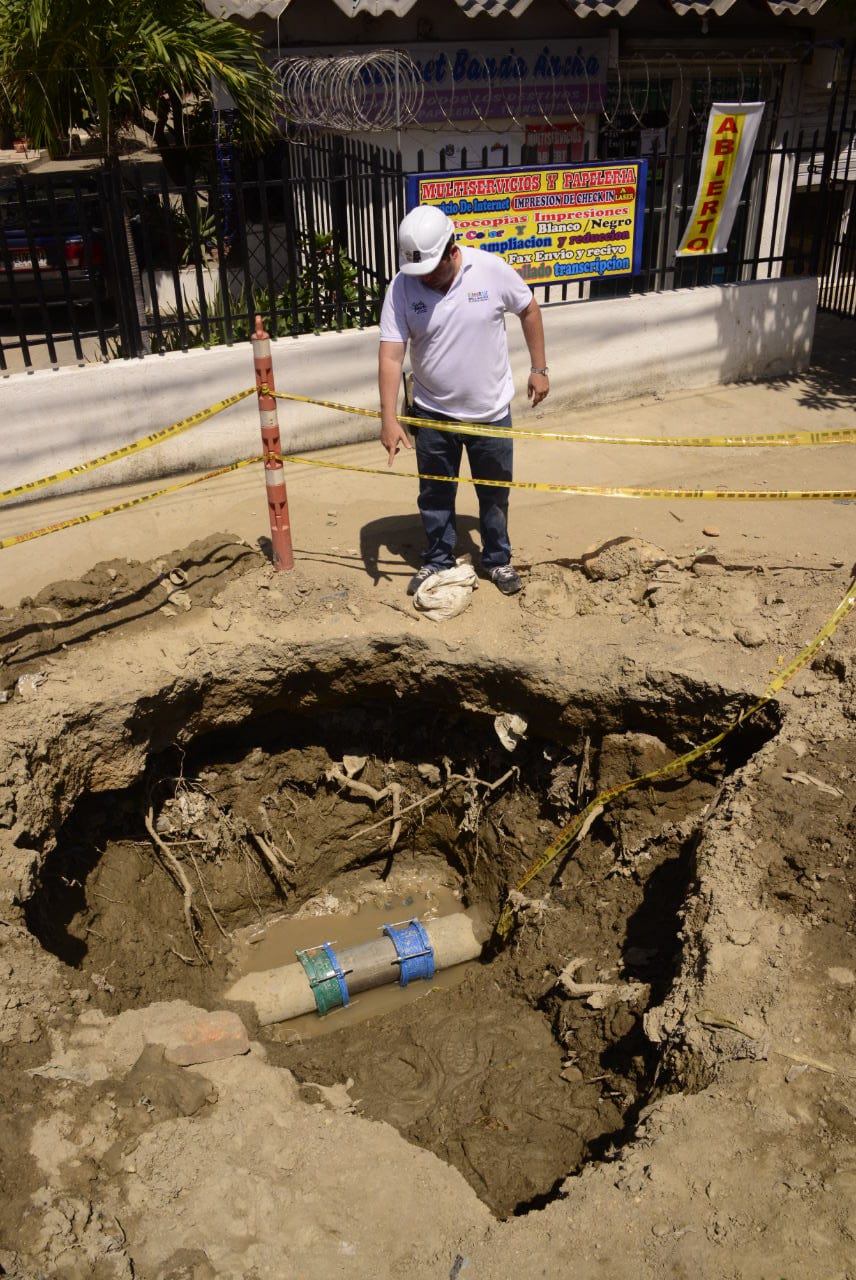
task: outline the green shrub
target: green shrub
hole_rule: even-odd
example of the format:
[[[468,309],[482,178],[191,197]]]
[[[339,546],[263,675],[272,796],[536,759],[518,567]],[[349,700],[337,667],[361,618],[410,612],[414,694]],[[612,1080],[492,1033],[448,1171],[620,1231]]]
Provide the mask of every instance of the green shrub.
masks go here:
[[[303,262],[293,290],[285,287],[272,299],[269,291],[260,287],[253,288],[250,307],[244,291],[229,295],[229,309],[231,317],[231,340],[225,322],[226,304],[221,288],[204,305],[208,332],[206,337],[201,301],[184,301],[184,334],[176,311],[161,312],[162,332],[151,334],[153,354],[250,340],[256,314],[261,314],[265,328],[271,337],[283,337],[338,328],[354,328],[360,325],[360,298],[357,269],[341,248],[335,256],[332,233],[319,233],[314,236],[314,256],[307,252],[307,237],[302,237],[301,245]],[[115,339],[109,345],[111,359],[123,356],[121,340]],[[374,290],[364,291],[364,305],[376,302]]]

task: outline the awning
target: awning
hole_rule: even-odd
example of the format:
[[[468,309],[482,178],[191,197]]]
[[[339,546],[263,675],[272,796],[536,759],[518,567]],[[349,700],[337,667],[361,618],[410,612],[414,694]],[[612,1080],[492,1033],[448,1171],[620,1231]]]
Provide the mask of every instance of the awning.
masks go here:
[[[493,17],[505,15],[517,17],[528,8],[533,0],[455,0],[468,18],[483,14]],[[366,13],[377,16],[385,12],[391,12],[398,16],[402,16],[411,9],[418,0],[334,0],[338,7],[349,16]]]
[[[784,13],[795,14],[806,12],[811,15],[815,15],[827,0],[767,0],[768,7],[777,17]]]
[[[516,18],[528,8],[532,0],[455,0],[465,14],[470,18],[483,14],[493,17],[508,15]]]
[[[681,17],[690,12],[694,12],[702,17],[711,14],[721,16],[731,8],[736,0],[685,0],[671,0],[672,7]]]
[[[582,18],[594,14],[601,17],[624,16],[635,7],[637,0],[566,0],[567,5],[577,16]]]
[[[593,14],[603,18],[627,15],[637,4],[639,0],[565,0],[567,7],[579,17],[584,18]],[[704,16],[712,14],[720,16],[730,9],[737,0],[669,0],[673,9],[680,17],[692,12]],[[767,0],[768,7],[775,16],[786,13],[796,15],[804,12],[814,16],[827,0]]]
[[[260,14],[279,20],[291,0],[204,0],[206,8],[216,16],[251,18]],[[392,12],[395,16],[404,16],[419,0],[333,0],[349,18],[367,13],[374,16]],[[469,18],[484,14],[492,17],[505,16],[518,17],[529,8],[533,0],[454,0]],[[594,15],[603,18],[624,16],[636,7],[638,0],[565,0],[567,7],[580,18]],[[675,12],[682,16],[692,12],[702,16],[724,14],[738,0],[669,0]],[[814,16],[827,0],[767,0],[767,6],[774,15],[807,13]]]
[[[336,5],[348,16],[353,17],[362,14],[368,14],[375,17],[387,12],[391,12],[398,17],[404,16],[418,0],[335,0]]]
[[[204,0],[205,8],[213,15],[217,17],[238,17],[249,19],[261,13],[273,19],[278,19],[289,5],[290,0]]]

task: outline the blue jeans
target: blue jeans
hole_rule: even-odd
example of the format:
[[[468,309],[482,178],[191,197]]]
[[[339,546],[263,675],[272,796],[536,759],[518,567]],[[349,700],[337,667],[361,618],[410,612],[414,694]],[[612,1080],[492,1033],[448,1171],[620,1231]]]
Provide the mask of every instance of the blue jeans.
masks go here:
[[[478,479],[508,481],[512,480],[513,442],[510,438],[465,435],[420,427],[414,429],[418,471],[424,475],[458,476],[465,447],[472,477]],[[422,553],[423,564],[442,569],[454,566],[457,538],[455,508],[457,485],[446,481],[420,480],[418,504],[426,537],[426,546]],[[511,562],[511,547],[508,535],[508,513],[509,489],[482,485],[475,484],[478,499],[482,548],[482,566],[488,571]],[[453,422],[460,421],[415,405],[409,410],[410,416]],[[500,428],[511,426],[511,415],[509,411],[502,419],[488,425]]]

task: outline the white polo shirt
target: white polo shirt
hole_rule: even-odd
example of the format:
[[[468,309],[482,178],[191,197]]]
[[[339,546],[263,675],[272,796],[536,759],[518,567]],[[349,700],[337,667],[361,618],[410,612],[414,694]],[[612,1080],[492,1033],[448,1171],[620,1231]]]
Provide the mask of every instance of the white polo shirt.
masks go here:
[[[498,255],[460,245],[461,268],[447,293],[428,288],[419,277],[397,273],[387,291],[380,320],[380,341],[410,342],[414,401],[427,410],[470,421],[493,423],[505,415],[514,392],[505,327],[505,311],[521,314],[532,300],[531,290],[518,274]]]

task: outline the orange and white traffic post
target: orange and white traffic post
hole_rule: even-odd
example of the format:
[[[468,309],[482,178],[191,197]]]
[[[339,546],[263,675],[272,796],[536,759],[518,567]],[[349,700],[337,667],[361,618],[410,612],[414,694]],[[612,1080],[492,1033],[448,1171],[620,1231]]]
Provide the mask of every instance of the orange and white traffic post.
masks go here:
[[[294,568],[294,562],[280,437],[275,397],[271,394],[275,389],[270,349],[270,338],[263,328],[261,315],[256,315],[254,332],[252,336],[256,385],[259,390],[258,396],[267,498],[269,511],[274,568],[277,572]]]

